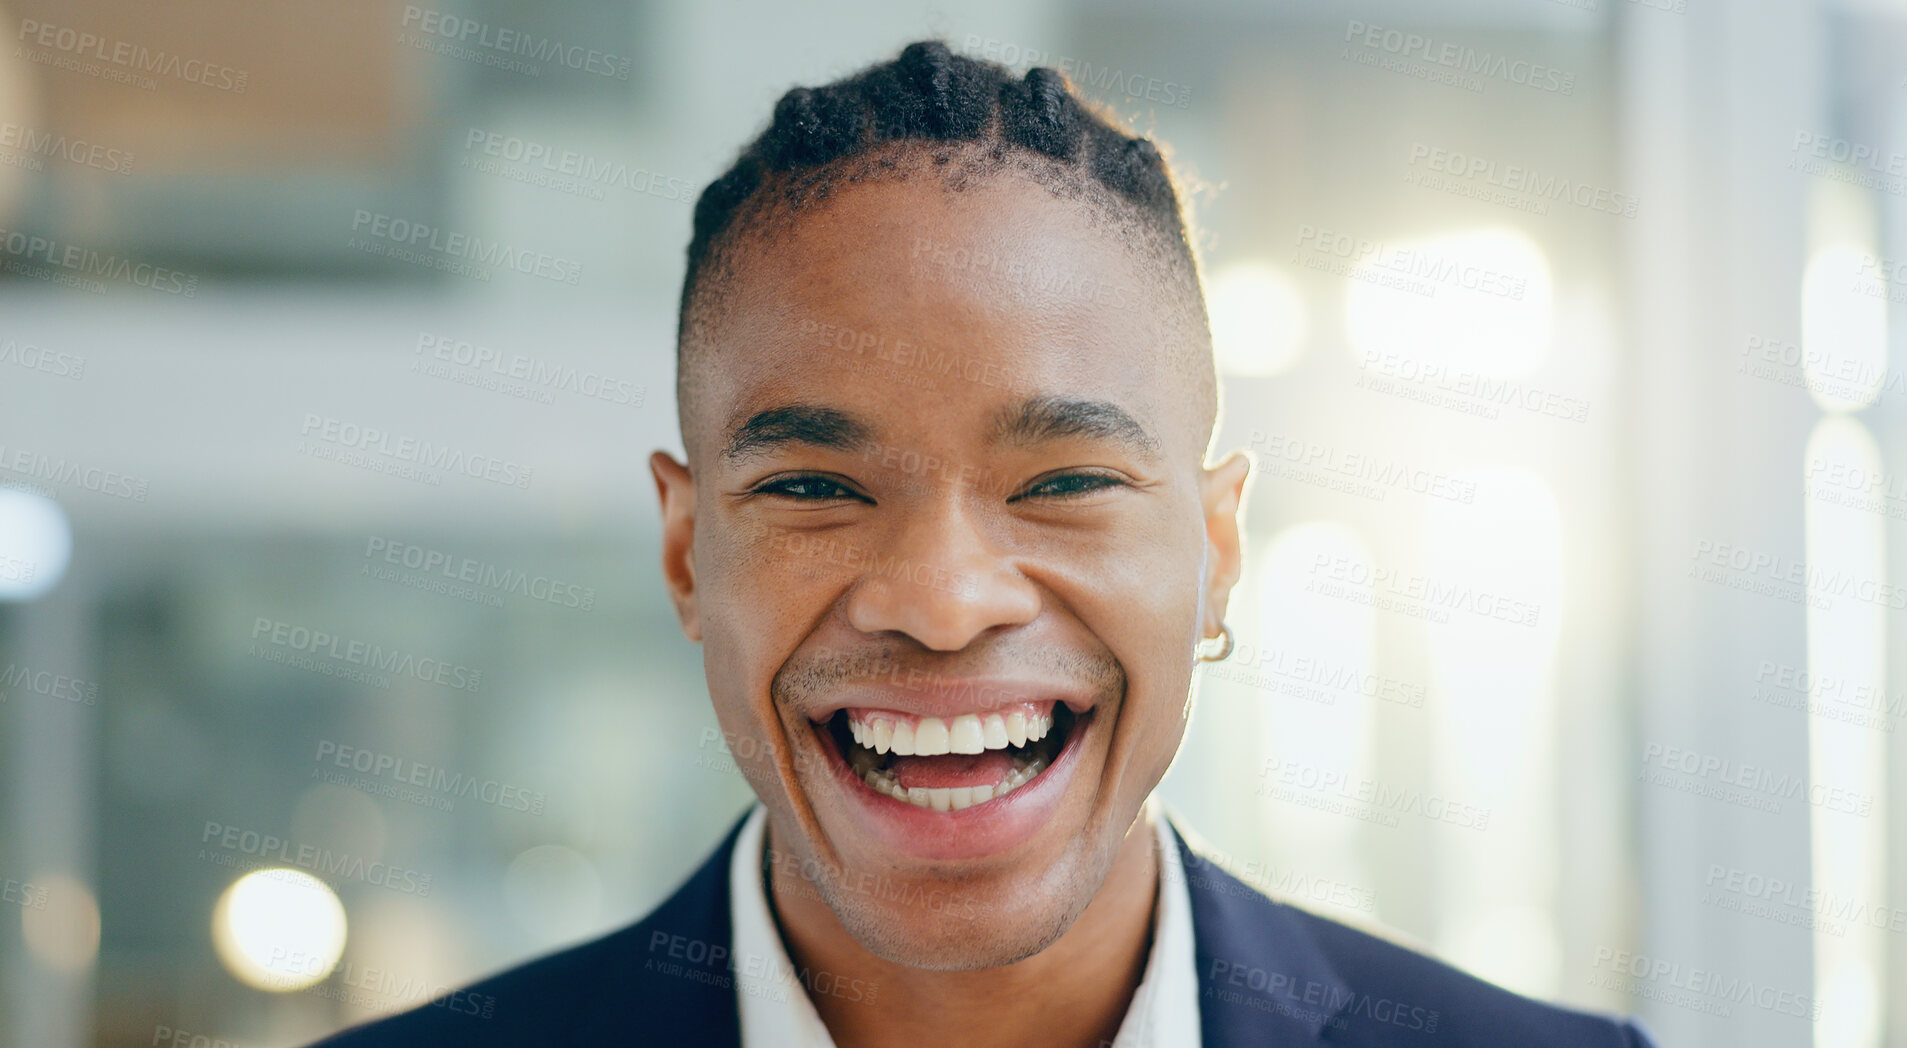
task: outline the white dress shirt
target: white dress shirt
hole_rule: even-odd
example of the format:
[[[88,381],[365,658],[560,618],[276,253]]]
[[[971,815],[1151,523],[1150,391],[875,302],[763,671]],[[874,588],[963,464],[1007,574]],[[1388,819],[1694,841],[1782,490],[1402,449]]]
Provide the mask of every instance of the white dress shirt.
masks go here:
[[[730,896],[733,932],[732,946],[738,996],[742,1048],[834,1048],[834,1044],[787,955],[767,902],[763,863],[766,834],[765,809],[758,803],[740,830],[731,861]],[[1177,846],[1162,809],[1153,807],[1162,877],[1156,897],[1152,942],[1143,977],[1113,1042],[1114,1048],[1196,1048],[1200,1043],[1200,1023],[1189,893]]]

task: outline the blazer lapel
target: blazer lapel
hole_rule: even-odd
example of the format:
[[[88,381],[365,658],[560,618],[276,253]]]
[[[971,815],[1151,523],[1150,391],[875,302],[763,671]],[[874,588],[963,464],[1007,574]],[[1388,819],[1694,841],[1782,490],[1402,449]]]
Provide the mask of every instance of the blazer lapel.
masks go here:
[[[1315,940],[1289,909],[1230,875],[1190,846],[1174,823],[1172,829],[1180,849],[1193,918],[1203,1048],[1266,1048],[1318,1044],[1325,1026],[1350,999],[1350,991]]]
[[[698,1048],[741,1048],[736,983],[731,957],[732,935],[728,875],[730,860],[744,816],[736,821],[715,851],[681,888],[650,915],[618,936],[627,937],[601,976],[606,1000],[613,1003],[593,1016],[576,1043],[586,1045],[692,1045]]]

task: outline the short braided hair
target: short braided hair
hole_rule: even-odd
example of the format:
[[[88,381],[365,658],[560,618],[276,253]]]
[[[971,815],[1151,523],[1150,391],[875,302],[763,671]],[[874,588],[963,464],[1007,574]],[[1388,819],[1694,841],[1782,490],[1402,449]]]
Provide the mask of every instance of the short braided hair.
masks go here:
[[[824,200],[842,183],[905,178],[931,166],[940,170],[946,187],[957,190],[1005,169],[1031,176],[1056,194],[1084,204],[1169,265],[1181,287],[1189,291],[1201,325],[1204,318],[1197,263],[1174,175],[1157,146],[1081,99],[1063,73],[1037,66],[1018,77],[1001,64],[956,54],[941,40],[923,40],[906,45],[897,58],[820,87],[793,87],[778,100],[770,125],[742,151],[732,167],[706,187],[696,203],[678,314],[678,399],[686,388],[684,352],[698,304],[712,295],[733,263],[730,248],[746,232],[764,234]]]

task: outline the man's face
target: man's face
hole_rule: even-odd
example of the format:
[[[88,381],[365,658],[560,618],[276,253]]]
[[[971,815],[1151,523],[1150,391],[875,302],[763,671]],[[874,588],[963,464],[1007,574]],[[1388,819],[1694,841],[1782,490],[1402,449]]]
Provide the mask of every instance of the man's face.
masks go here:
[[[1008,963],[1035,953],[1063,933],[1096,893],[1143,801],[1165,772],[1183,735],[1195,643],[1216,631],[1239,566],[1235,517],[1245,463],[1202,468],[1212,418],[1199,389],[1210,355],[1159,271],[1085,211],[1014,175],[950,193],[932,179],[847,186],[769,245],[748,248],[698,349],[684,413],[690,468],[658,453],[653,464],[664,496],[664,568],[688,635],[701,640],[715,710],[742,769],[768,809],[773,843],[802,868],[846,930],[876,955],[927,968],[967,968]]]

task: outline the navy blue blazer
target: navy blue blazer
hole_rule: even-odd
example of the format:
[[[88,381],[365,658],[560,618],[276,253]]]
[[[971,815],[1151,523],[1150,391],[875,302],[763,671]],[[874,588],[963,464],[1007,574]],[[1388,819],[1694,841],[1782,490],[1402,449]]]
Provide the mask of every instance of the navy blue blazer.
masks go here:
[[[1260,1048],[1322,1044],[1357,1046],[1568,1048],[1648,1048],[1653,1044],[1635,1023],[1532,1001],[1388,941],[1274,901],[1230,875],[1191,848],[1174,827],[1186,874],[1194,928],[1201,1030],[1205,1048]],[[323,1048],[508,1048],[629,1045],[741,1048],[736,991],[728,957],[731,935],[728,874],[740,820],[708,859],[679,890],[646,918],[602,938],[538,959],[401,1014],[352,1029],[320,1042]]]

